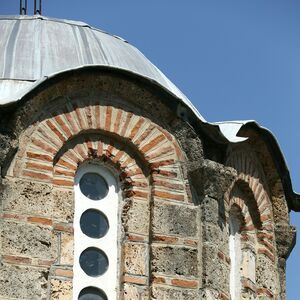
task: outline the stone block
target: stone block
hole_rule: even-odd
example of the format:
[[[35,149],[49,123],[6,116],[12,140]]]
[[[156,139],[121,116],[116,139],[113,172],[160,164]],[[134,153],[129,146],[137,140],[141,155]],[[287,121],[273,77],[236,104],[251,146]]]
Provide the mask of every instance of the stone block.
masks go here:
[[[40,183],[36,183],[22,180],[5,180],[5,188],[2,195],[3,201],[3,207],[4,211],[11,211],[16,212],[22,214],[33,214],[43,216],[52,216],[53,210],[53,205],[51,200],[50,202],[51,197],[52,187],[49,185]]]
[[[34,224],[22,223],[17,223],[13,221],[9,221],[5,220],[3,223],[3,229],[1,233],[2,247],[2,254],[21,256],[24,256],[34,258],[39,258],[45,260],[51,260],[56,259],[58,246],[57,243],[57,236],[55,235],[50,227],[46,227]]]
[[[71,300],[73,299],[72,290],[72,281],[63,280],[57,279],[51,279],[50,284],[51,285],[50,292],[51,298],[49,299],[58,300]]]
[[[65,265],[73,265],[74,246],[74,238],[73,234],[67,233],[61,233],[61,237],[60,241],[61,243],[60,260],[60,264]]]
[[[183,276],[193,276],[198,277],[198,265],[197,250],[183,247],[155,246],[152,249],[152,266],[153,272],[161,273],[165,275],[169,275],[174,276],[178,275]]]
[[[227,191],[237,175],[236,171],[232,168],[228,167],[213,161],[205,159],[201,167],[190,172],[190,176],[194,186],[198,194],[204,196],[208,196],[219,200],[223,199],[224,193]]]
[[[218,245],[218,247],[224,254],[228,256],[229,254],[229,235],[227,231],[227,228],[223,227],[222,229],[219,225],[217,225],[210,223],[204,223],[202,227],[203,238],[204,242],[208,242],[213,244]]]
[[[3,210],[27,215],[34,215],[43,216],[61,221],[68,222],[73,220],[74,206],[74,197],[72,191],[64,190],[60,190],[51,186],[51,185],[21,180],[5,180],[5,187],[2,194],[3,204]]]
[[[126,213],[125,219],[126,224],[125,225],[127,228],[128,232],[136,233],[137,234],[148,235],[149,233],[149,203],[144,201],[130,200],[130,205],[128,205],[128,209]]]
[[[149,298],[149,294],[147,288],[148,287],[124,283],[124,295],[123,299],[126,300],[148,300]]]
[[[213,198],[207,197],[205,197],[201,203],[201,218],[202,222],[207,222],[215,224],[219,224],[220,223],[219,208],[219,204],[217,200]]]
[[[30,299],[35,300],[46,300],[47,291],[48,271],[45,269],[40,269],[27,267],[23,267],[8,265],[2,265],[0,268],[0,299],[11,299],[26,300]]]
[[[257,254],[256,261],[256,278],[257,286],[265,288],[271,291],[274,295],[278,293],[279,284],[279,280],[278,275],[273,262],[266,256],[262,254]]]
[[[53,217],[58,220],[64,222],[68,223],[69,222],[73,222],[74,214],[74,195],[73,191],[65,190],[58,189],[54,188],[52,193],[53,201]]]
[[[146,245],[140,244],[130,243],[126,243],[124,246],[124,269],[125,273],[136,275],[147,275],[147,267],[148,263],[147,262],[149,258],[148,255],[147,251],[148,247]]]
[[[171,287],[169,287],[153,286],[152,291],[152,299],[162,300],[160,299],[168,300],[194,300],[199,299],[197,290],[185,289],[175,289]]]
[[[276,225],[275,232],[276,238],[276,242],[278,254],[278,256],[287,259],[295,245],[296,241],[296,229],[294,226]]]
[[[205,244],[203,247],[202,257],[203,261],[203,286],[218,290],[221,290],[229,294],[229,280],[230,266],[224,261],[220,259],[218,254],[219,252],[218,244]]]
[[[153,220],[153,231],[155,234],[174,235],[179,235],[183,237],[197,237],[197,207],[186,207],[182,205],[178,205],[155,203],[154,207]]]
[[[200,294],[199,299],[207,300],[211,300],[220,299],[219,294],[219,292],[215,290],[206,288],[202,289],[200,289]]]

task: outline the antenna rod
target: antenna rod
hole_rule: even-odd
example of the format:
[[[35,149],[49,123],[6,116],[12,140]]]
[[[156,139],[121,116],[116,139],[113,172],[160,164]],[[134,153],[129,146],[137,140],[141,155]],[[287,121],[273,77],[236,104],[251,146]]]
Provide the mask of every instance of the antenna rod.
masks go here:
[[[34,0],[34,14],[38,14],[41,15],[42,13],[42,0],[39,0],[39,8],[37,8],[37,0]],[[26,1],[28,0],[24,0]]]
[[[25,6],[23,3],[24,1],[22,0],[20,0],[20,15],[26,15],[27,13],[27,0],[25,0]]]

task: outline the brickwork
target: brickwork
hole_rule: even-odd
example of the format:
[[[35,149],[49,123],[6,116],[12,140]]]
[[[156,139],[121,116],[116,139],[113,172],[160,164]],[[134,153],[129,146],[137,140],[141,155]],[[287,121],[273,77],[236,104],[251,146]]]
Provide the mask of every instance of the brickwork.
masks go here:
[[[178,292],[187,293],[199,287],[198,244],[197,211],[189,197],[188,186],[184,178],[181,165],[185,158],[176,140],[172,135],[149,119],[129,111],[101,104],[97,101],[90,102],[86,106],[80,101],[72,101],[59,107],[55,106],[39,119],[34,125],[27,128],[20,136],[20,148],[8,171],[7,182],[7,191],[17,180],[30,186],[41,185],[49,189],[49,198],[42,201],[51,201],[54,193],[70,193],[72,199],[74,179],[78,166],[90,159],[108,165],[119,178],[122,192],[121,213],[122,225],[119,236],[122,247],[122,262],[120,268],[124,297],[136,295],[145,299],[151,294],[150,285],[154,294],[157,287],[165,287],[172,295],[172,288]],[[45,267],[48,271],[47,289],[53,299],[70,297],[72,288],[72,258],[73,251],[72,210],[73,204],[69,205],[68,219],[59,216],[44,207],[33,207],[20,213],[21,208],[28,205],[21,197],[22,204],[17,199],[12,200],[10,191],[4,215],[5,219],[14,221],[33,228],[47,228],[49,236],[53,240],[50,247],[53,254],[49,257],[49,251],[44,256],[42,251],[22,255],[22,248],[18,254],[4,248],[3,257],[4,265],[25,265],[29,267]],[[19,248],[12,244],[14,251]],[[7,244],[6,240],[2,240],[3,245]],[[7,228],[13,229],[15,225]]]
[[[223,146],[215,144],[202,131],[196,132],[189,123],[176,115],[176,109],[170,104],[174,99],[160,91],[137,81],[103,72],[87,72],[71,74],[43,87],[21,103],[11,118],[10,125],[13,131],[10,149],[0,152],[15,154],[1,159],[3,178],[0,185],[1,201],[1,247],[0,298],[13,299],[72,299],[73,256],[74,176],[81,165],[91,161],[106,165],[118,179],[120,191],[119,214],[119,274],[118,279],[120,299],[130,300],[141,299],[180,299],[184,300],[205,299],[230,299],[229,212],[234,207],[238,207],[242,215],[241,242],[242,258],[241,295],[243,299],[284,299],[284,281],[278,282],[278,272],[284,278],[285,264],[295,233],[289,226],[286,209],[282,203],[283,192],[279,190],[274,195],[274,183],[279,180],[275,171],[266,171],[267,162],[262,163],[263,155],[249,142],[228,146],[227,155]],[[204,152],[200,138],[204,141]]]
[[[244,290],[242,293],[246,298],[278,298],[280,293],[278,273],[273,270],[277,263],[276,257],[277,257],[275,241],[274,224],[272,206],[268,189],[263,171],[258,160],[252,151],[244,148],[243,150],[235,150],[231,152],[227,159],[226,165],[233,167],[239,174],[225,195],[226,210],[228,213],[233,204],[239,207],[244,220],[244,224],[241,228],[242,252],[245,253],[245,249],[249,249],[255,258],[255,282],[243,274],[242,286]],[[266,286],[266,276],[270,277],[270,284]],[[248,269],[247,262],[242,269]]]

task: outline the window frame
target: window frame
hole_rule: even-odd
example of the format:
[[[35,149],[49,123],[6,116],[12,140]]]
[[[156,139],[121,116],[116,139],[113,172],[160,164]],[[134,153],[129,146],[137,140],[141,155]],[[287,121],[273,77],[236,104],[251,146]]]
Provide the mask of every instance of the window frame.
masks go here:
[[[113,173],[104,164],[93,161],[89,161],[78,168],[74,181],[74,241],[74,253],[73,276],[73,298],[77,300],[81,290],[87,287],[94,287],[104,291],[108,299],[117,299],[118,271],[118,256],[119,252],[118,248],[118,215],[119,205],[118,182]],[[79,258],[82,252],[89,247],[94,247],[103,251],[108,258],[109,262],[107,271],[103,274],[97,277],[88,276],[82,269],[79,263]],[[94,209],[103,213],[109,222],[109,228],[105,236],[98,238],[89,237],[81,231],[80,220],[82,214],[89,209]],[[102,200],[94,200],[90,199],[83,194],[80,189],[80,179],[87,173],[96,173],[103,177],[107,183],[108,187],[108,193]]]

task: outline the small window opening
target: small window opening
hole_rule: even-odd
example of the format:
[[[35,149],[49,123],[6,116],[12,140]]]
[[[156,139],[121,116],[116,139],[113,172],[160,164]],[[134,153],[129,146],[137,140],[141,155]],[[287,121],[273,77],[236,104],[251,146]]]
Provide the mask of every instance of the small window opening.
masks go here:
[[[231,264],[230,273],[230,294],[232,300],[239,300],[241,291],[241,265],[242,257],[241,240],[240,236],[241,234],[240,230],[242,225],[242,214],[238,206],[233,206],[230,211],[229,226],[229,234],[230,232],[229,241],[229,251]]]
[[[74,187],[75,195],[74,236],[74,265],[73,269],[74,273],[73,284],[73,299],[86,300],[99,300],[116,299],[117,281],[118,270],[117,269],[118,249],[117,240],[118,218],[118,196],[117,183],[115,178],[109,170],[102,165],[90,163],[81,167],[76,174]]]

